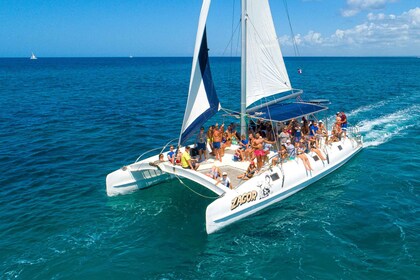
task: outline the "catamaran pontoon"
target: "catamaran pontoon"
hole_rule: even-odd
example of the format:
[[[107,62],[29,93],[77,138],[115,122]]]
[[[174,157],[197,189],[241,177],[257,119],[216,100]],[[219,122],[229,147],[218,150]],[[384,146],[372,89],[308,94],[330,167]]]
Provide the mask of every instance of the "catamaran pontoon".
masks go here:
[[[314,171],[307,171],[302,161],[297,158],[271,166],[267,164],[250,180],[243,181],[238,179],[232,183],[234,189],[229,189],[204,174],[215,164],[212,160],[201,164],[198,170],[185,169],[168,161],[160,162],[157,155],[146,158],[142,155],[133,163],[109,174],[106,179],[106,189],[109,196],[129,193],[139,189],[143,189],[174,177],[185,178],[195,182],[217,194],[218,198],[206,208],[206,229],[209,234],[286,198],[337,169],[348,161],[362,149],[362,140],[355,127],[347,132],[347,136],[337,142],[327,143],[326,138],[320,141],[320,148],[328,161],[323,161],[313,152],[306,154]],[[275,31],[268,0],[242,0],[242,12],[241,16],[242,34],[241,85],[241,134],[245,134],[247,127],[246,118],[260,118],[276,122],[280,122],[311,115],[327,109],[324,105],[316,102],[303,102],[300,97],[302,90],[292,89]],[[192,67],[188,99],[178,145],[182,151],[190,136],[197,132],[199,128],[221,108],[214,86],[210,69],[206,33],[206,22],[211,0],[204,0],[202,6],[197,34]],[[248,166],[247,162],[237,162],[232,160],[232,154],[238,146],[232,145],[226,152],[222,162],[216,162],[222,170],[227,172],[232,179],[245,172]],[[166,154],[169,143],[160,151]],[[273,150],[269,156],[274,157]]]

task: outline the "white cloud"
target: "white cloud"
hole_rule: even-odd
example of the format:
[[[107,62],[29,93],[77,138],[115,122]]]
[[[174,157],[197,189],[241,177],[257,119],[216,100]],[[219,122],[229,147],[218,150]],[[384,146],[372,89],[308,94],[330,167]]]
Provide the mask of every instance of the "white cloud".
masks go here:
[[[389,3],[396,2],[396,0],[347,0],[347,7],[341,11],[342,16],[347,17],[351,17],[357,14],[362,11],[367,10],[376,10],[385,8],[386,4]]]
[[[351,28],[347,29],[338,29],[332,34],[328,36],[323,36],[320,32],[310,31],[305,35],[297,34],[295,40],[302,50],[306,48],[309,50],[325,48],[344,49],[351,51],[359,50],[371,55],[379,55],[386,54],[387,51],[394,54],[399,50],[401,54],[408,55],[412,54],[418,55],[420,43],[420,6],[398,15],[379,13],[368,13],[366,21]],[[279,39],[282,44],[287,46],[292,44],[290,36],[284,36]]]

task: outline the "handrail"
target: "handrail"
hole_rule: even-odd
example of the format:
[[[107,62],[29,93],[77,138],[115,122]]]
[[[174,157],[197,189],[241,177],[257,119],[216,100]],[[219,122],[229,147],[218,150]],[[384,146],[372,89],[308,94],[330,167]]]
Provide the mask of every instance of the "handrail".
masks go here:
[[[176,139],[173,139],[166,143],[163,148],[156,148],[149,150],[143,153],[136,159],[135,163],[136,163],[145,155],[153,151],[159,150],[161,149],[161,150],[160,154],[161,153],[165,150],[168,145],[176,140],[180,139],[178,138],[174,138]]]

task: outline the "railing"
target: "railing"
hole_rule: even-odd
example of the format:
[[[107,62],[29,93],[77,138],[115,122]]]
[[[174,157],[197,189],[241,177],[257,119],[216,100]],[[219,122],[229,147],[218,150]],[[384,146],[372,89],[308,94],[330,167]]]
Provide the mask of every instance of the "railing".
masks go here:
[[[176,138],[174,139],[173,139],[166,143],[163,148],[155,148],[147,151],[143,153],[136,159],[135,163],[137,163],[143,156],[152,152],[153,151],[161,150],[159,154],[163,152],[167,147],[167,146],[173,142],[178,140],[180,138]]]

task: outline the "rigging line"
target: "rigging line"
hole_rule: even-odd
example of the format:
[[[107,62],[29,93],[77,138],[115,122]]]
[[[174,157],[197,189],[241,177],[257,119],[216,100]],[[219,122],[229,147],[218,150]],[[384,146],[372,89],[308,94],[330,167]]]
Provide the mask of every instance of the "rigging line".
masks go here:
[[[179,177],[180,176],[175,175],[176,177],[182,185],[183,185],[191,191],[196,194],[204,198],[212,199],[216,199],[220,196],[214,197],[212,197],[201,194],[195,191],[185,184]]]
[[[300,56],[300,55],[296,40],[293,30],[290,18],[287,2],[287,0],[283,0],[283,1],[285,8],[288,20],[289,26],[291,32],[293,45],[295,54],[295,56]]]
[[[226,53],[229,46],[230,46],[234,47],[233,46],[232,42],[235,35],[240,25],[240,21],[239,21],[234,31],[233,31],[228,43],[227,44],[222,54],[223,57]]]

